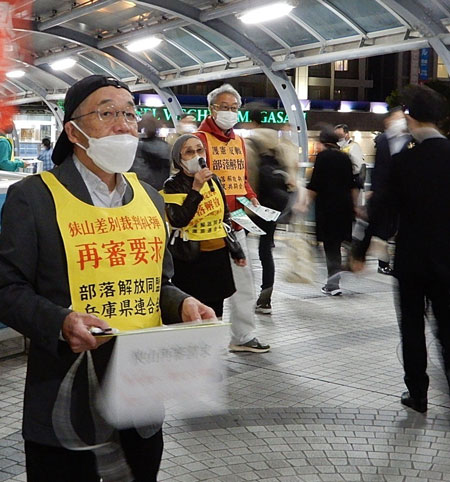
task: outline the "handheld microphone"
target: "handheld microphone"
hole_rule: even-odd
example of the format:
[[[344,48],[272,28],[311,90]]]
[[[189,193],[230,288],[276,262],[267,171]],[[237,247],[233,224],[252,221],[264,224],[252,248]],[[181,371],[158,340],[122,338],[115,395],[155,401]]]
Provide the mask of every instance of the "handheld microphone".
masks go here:
[[[200,157],[198,163],[199,161],[199,164],[202,169],[207,167],[206,160],[202,157]],[[213,183],[211,179],[207,181],[207,182],[211,192],[214,192],[215,190],[214,184]]]

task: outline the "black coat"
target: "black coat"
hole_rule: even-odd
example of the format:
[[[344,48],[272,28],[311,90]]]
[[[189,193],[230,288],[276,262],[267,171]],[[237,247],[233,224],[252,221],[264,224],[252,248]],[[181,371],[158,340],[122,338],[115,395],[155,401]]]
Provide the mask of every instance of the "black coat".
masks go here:
[[[30,342],[24,404],[23,435],[26,440],[52,446],[59,446],[52,424],[52,412],[57,393],[62,380],[78,355],[73,353],[65,341],[60,341],[59,336],[65,317],[72,311],[65,252],[56,219],[55,205],[50,192],[39,175],[26,178],[10,186],[2,212],[2,229],[0,235],[0,321],[28,337]],[[188,296],[170,283],[173,272],[172,258],[166,248],[163,261],[163,273],[161,283],[160,305],[164,323],[180,322],[179,305]],[[76,376],[73,393],[72,420],[79,435],[88,443],[94,443],[93,425],[89,412],[86,376]],[[85,203],[93,204],[86,186],[72,160],[68,158],[62,164],[51,171],[72,194]],[[109,358],[113,343],[109,342],[91,352],[99,377],[103,373]],[[162,197],[150,186],[143,184],[144,188],[164,218],[164,203]],[[132,190],[128,185],[123,202],[129,202],[132,197]],[[83,364],[81,370],[86,370]]]
[[[389,141],[386,134],[382,133],[376,139],[376,150],[375,161],[371,176],[371,187],[372,195],[368,204],[368,214],[371,221],[372,231],[372,235],[376,236],[386,241],[396,233],[398,224],[397,215],[387,203],[386,198],[386,192],[388,185],[392,163],[392,157],[390,152]],[[412,139],[411,137],[406,137],[402,151]]]
[[[153,138],[144,138],[139,141],[138,148],[136,154],[135,160],[130,170],[131,172],[135,172],[140,180],[149,184],[158,191],[162,189],[164,183],[170,174],[170,146],[163,140],[154,136]]]
[[[410,149],[393,156],[393,164],[386,195],[388,200],[399,216],[399,224],[396,242],[395,271],[398,278],[414,275],[429,276],[441,280],[445,285],[450,286],[450,141],[444,138],[430,138]]]
[[[336,146],[322,151],[317,156],[308,189],[316,192],[315,210],[316,214],[316,235],[318,240],[351,241],[353,213],[352,189],[356,187],[352,169],[352,164],[348,155],[340,150]]]

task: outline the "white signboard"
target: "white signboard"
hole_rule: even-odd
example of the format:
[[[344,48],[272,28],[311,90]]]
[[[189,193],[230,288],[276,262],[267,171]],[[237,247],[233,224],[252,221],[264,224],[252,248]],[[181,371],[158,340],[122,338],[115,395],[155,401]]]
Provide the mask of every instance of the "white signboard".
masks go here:
[[[261,218],[267,221],[276,221],[282,212],[260,205],[254,206],[250,200],[244,197],[238,197],[237,200],[248,209],[255,213]]]
[[[223,357],[228,341],[229,323],[185,323],[132,332],[126,332],[118,336],[98,402],[103,417],[112,425],[117,428],[139,427],[162,422],[164,410],[169,407],[181,418],[223,413],[225,406],[223,395],[224,378],[223,373]]]
[[[258,227],[247,215],[243,209],[239,209],[230,213],[231,220],[238,224],[244,228],[251,233],[259,235],[267,234],[263,230]]]

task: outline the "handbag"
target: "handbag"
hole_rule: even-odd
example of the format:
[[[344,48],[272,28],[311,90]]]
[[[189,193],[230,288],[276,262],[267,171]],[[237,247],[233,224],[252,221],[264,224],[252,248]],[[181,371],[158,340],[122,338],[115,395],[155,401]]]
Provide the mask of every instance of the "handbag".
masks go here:
[[[224,221],[223,225],[227,235],[225,238],[225,242],[230,253],[230,256],[234,259],[245,259],[245,254],[239,242],[236,238],[235,233],[231,227],[226,223]]]

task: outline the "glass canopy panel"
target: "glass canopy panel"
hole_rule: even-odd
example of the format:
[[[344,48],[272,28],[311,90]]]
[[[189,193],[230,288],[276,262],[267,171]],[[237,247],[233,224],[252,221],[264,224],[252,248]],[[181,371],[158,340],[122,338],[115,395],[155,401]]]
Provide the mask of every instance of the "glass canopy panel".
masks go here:
[[[173,70],[174,66],[159,56],[157,50],[150,50],[150,51],[139,53],[135,53],[131,55],[140,58],[144,62],[150,64],[154,68],[159,71]]]
[[[302,0],[299,6],[292,10],[293,14],[308,24],[322,35],[325,39],[330,40],[356,35],[358,33],[327,8],[320,4],[315,0]]]
[[[277,50],[285,48],[277,42],[272,38],[261,30],[255,25],[246,25],[242,22],[243,33],[255,44],[261,49],[266,51],[270,51]]]
[[[372,32],[403,26],[400,22],[379,4],[373,0],[329,0],[329,3],[335,6],[361,27],[367,32]]]
[[[205,63],[209,62],[213,62],[222,60],[224,59],[206,45],[191,35],[179,29],[175,29],[177,30],[172,30],[164,32],[164,36],[172,40],[183,47],[191,52],[203,62]]]
[[[298,24],[286,17],[281,19],[269,22],[264,25],[292,47],[313,43],[318,40]]]
[[[82,54],[87,58],[91,59],[98,64],[103,67],[108,71],[113,73],[118,79],[132,77],[135,75],[131,71],[123,67],[118,63],[114,61],[108,56],[99,54],[95,52],[89,51]]]
[[[127,1],[118,1],[118,2],[102,8],[90,14],[81,16],[73,21],[65,23],[64,26],[88,34],[96,34],[102,31],[115,31],[136,22],[145,20],[150,17],[150,10],[142,7],[137,7],[133,2]]]
[[[157,52],[159,52],[170,59],[180,67],[188,67],[192,66],[197,65],[197,62],[174,46],[164,41],[154,50]]]
[[[59,38],[53,35],[35,33],[32,39],[32,44],[33,51],[39,55],[51,49],[56,49],[61,48],[65,46],[71,45],[76,46],[68,40]]]
[[[227,55],[231,58],[233,58],[245,56],[245,54],[240,50],[230,41],[226,39],[220,35],[216,34],[209,30],[201,28],[196,25],[192,25],[188,28],[195,33],[203,37],[212,44],[216,46]]]
[[[87,58],[83,58],[83,56],[79,55],[78,58],[78,63],[82,66],[88,69],[94,74],[105,75],[109,75],[109,73],[103,68],[98,65],[94,62]]]

